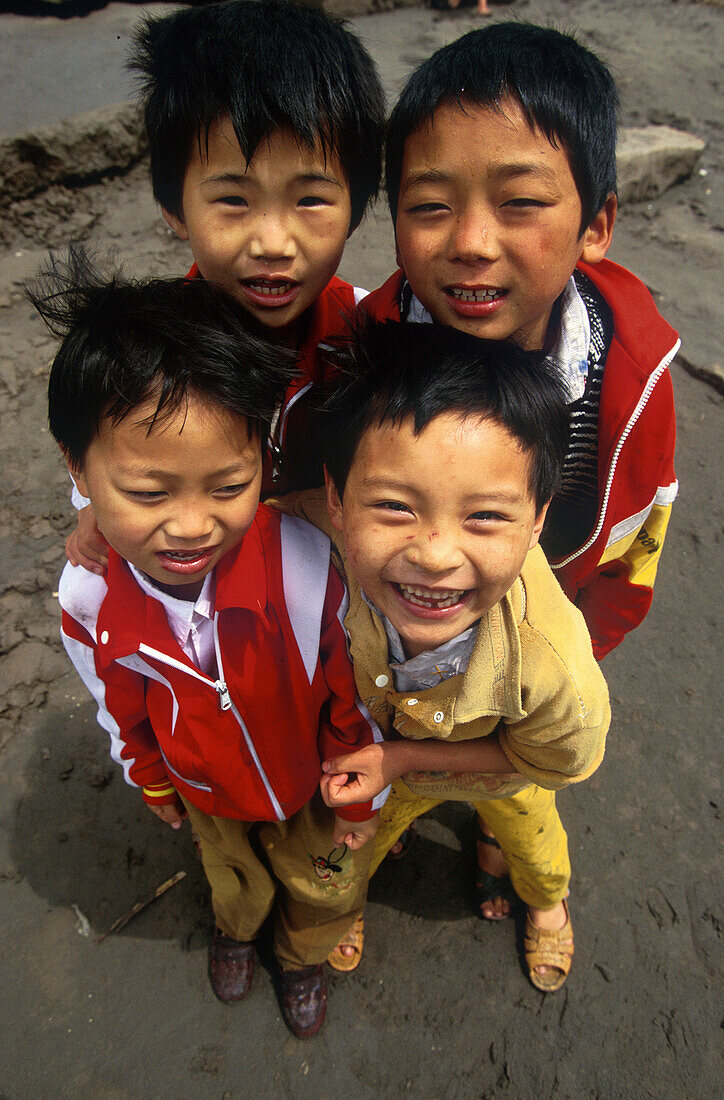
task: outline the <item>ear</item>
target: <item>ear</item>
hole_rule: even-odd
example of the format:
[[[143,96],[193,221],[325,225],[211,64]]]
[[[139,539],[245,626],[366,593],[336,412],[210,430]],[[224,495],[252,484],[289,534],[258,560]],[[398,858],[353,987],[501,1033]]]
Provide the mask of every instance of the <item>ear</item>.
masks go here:
[[[335,484],[325,466],[324,470],[326,494],[327,508],[330,519],[334,529],[341,533],[343,532],[343,509],[341,497],[339,495]]]
[[[583,250],[580,258],[585,262],[595,264],[601,261],[605,256],[610,246],[617,212],[617,196],[611,192],[598,213],[583,234]]]
[[[163,218],[179,239],[185,240],[189,240],[189,234],[182,217],[177,216],[162,207],[161,211]]]
[[[89,497],[87,484],[82,467],[76,466],[66,453],[62,452],[69,472],[76,486],[81,494],[85,497]]]
[[[550,502],[549,500],[544,505],[536,517],[532,531],[528,549],[531,550],[538,544],[540,536],[544,523]]]

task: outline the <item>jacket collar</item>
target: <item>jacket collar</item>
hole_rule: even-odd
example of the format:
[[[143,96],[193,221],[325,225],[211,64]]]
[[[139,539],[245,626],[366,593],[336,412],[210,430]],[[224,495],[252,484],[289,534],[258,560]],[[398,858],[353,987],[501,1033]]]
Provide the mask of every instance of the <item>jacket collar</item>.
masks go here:
[[[176,658],[189,662],[172,637],[163,605],[159,600],[145,594],[134,579],[126,562],[111,549],[106,574],[107,592],[98,616],[97,636],[101,666],[105,666],[114,660],[137,652],[141,643],[166,652],[172,646]],[[216,612],[232,607],[250,611],[261,618],[266,626],[270,626],[267,614],[268,587],[267,580],[267,564],[260,525],[260,510],[269,511],[261,505],[249,530],[240,544],[223,557],[216,568]]]
[[[386,704],[396,712],[395,727],[410,737],[412,723],[430,733],[437,738],[449,736],[455,725],[490,716],[518,720],[525,717],[521,693],[521,647],[518,626],[524,615],[525,591],[523,579],[518,578],[509,592],[480,619],[475,645],[466,671],[429,688],[418,691],[398,692],[394,690],[394,677],[389,665],[389,644],[382,620],[369,604],[350,571],[341,545],[337,541],[336,548],[347,577],[350,594],[350,606],[345,622],[351,637],[350,647],[362,699],[375,698],[382,705]],[[376,681],[386,675],[388,683],[381,688]],[[537,548],[530,553],[543,553]]]
[[[378,320],[391,320],[400,321],[400,293],[405,278],[403,270],[398,268],[385,282],[381,287],[374,291],[361,301],[361,308]]]

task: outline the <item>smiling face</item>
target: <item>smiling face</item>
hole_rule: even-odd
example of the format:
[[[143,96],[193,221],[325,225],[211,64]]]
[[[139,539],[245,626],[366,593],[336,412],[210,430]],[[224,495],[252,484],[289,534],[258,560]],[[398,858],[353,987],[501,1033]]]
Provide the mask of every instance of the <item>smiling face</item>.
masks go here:
[[[396,230],[398,259],[414,292],[436,321],[489,339],[513,339],[527,349],[543,348],[552,308],[580,258],[595,264],[602,259],[610,243],[617,200],[612,195],[589,227],[580,236],[581,203],[564,147],[552,145],[544,134],[530,127],[518,103],[504,99],[500,111],[463,101],[463,105],[445,103],[406,141],[401,173]]]
[[[153,415],[157,404],[152,400],[137,408],[115,426],[105,417],[86,452],[81,472],[72,471],[81,492],[90,498],[99,528],[113,549],[165,590],[181,599],[195,599],[201,591],[204,579],[224,555],[242,540],[253,520],[259,499],[261,476],[261,449],[258,437],[249,434],[246,418],[190,396],[187,405],[149,429],[145,419]]]
[[[463,632],[503,597],[519,574],[529,549],[537,543],[547,508],[537,514],[530,486],[530,459],[507,429],[493,420],[445,412],[436,417],[416,437],[411,420],[368,428],[361,438],[341,500],[332,482],[328,482],[328,506],[334,527],[343,534],[349,565],[368,597],[398,630],[409,657],[433,649]]]
[[[338,158],[330,152],[326,158],[319,141],[313,150],[299,144],[291,131],[277,130],[261,141],[248,167],[228,117],[210,127],[208,147],[194,143],[184,180],[181,218],[164,211],[164,217],[181,239],[187,240],[203,278],[222,287],[263,325],[276,331],[282,340],[296,341],[298,322],[337,271],[350,228],[351,211],[349,186]]]

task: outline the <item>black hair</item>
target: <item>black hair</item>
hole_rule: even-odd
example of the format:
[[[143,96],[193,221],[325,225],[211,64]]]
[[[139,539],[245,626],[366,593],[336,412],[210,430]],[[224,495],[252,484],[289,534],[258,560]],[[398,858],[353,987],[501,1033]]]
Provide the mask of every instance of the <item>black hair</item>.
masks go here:
[[[275,410],[294,375],[293,355],[243,331],[244,312],[230,299],[204,280],[164,279],[125,281],[116,273],[102,278],[81,249],[71,249],[66,260],[53,259],[26,294],[52,332],[62,339],[51,368],[48,389],[49,427],[72,467],[78,470],[104,416],[117,425],[135,408],[150,399],[157,403],[148,427],[171,416],[193,395],[246,418],[250,431],[265,440]]]
[[[339,356],[343,379],[327,398],[319,414],[324,461],[341,498],[362,435],[370,427],[412,419],[416,436],[440,413],[489,418],[504,426],[530,456],[530,489],[538,514],[555,492],[559,482],[568,443],[568,417],[565,388],[558,372],[542,352],[529,352],[510,342],[483,340],[443,325],[366,321],[358,325],[348,350]]]
[[[457,102],[464,111],[465,102],[502,110],[502,101],[509,97],[518,102],[530,126],[540,129],[554,146],[560,142],[567,154],[582,206],[581,235],[591,223],[611,193],[616,192],[616,142],[619,99],[614,79],[605,65],[571,35],[533,24],[506,22],[473,31],[435,52],[411,75],[391,115],[386,144],[386,187],[393,222],[396,218],[405,141],[431,117],[443,101]]]
[[[318,138],[326,155],[333,151],[339,157],[350,187],[352,211],[351,229],[358,225],[370,200],[378,194],[386,101],[374,62],[344,22],[317,9],[284,0],[231,0],[201,8],[182,10],[162,18],[148,17],[137,32],[130,67],[140,74],[154,196],[164,209],[181,219],[183,181],[194,142],[202,150],[211,126],[227,113],[248,166],[261,140],[278,128],[289,128],[301,144],[312,148]]]

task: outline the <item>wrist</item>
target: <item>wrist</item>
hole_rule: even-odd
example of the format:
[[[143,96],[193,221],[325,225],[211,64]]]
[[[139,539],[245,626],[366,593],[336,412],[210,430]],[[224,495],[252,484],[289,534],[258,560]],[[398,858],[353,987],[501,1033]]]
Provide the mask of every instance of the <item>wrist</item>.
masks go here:
[[[414,756],[415,743],[407,740],[402,739],[383,743],[384,760],[384,773],[388,784],[408,772],[416,770]]]

